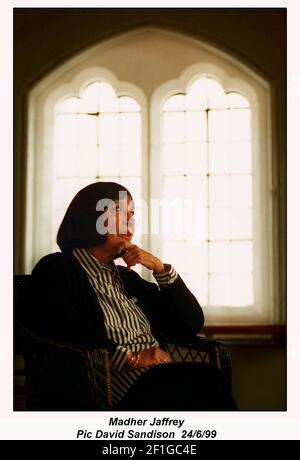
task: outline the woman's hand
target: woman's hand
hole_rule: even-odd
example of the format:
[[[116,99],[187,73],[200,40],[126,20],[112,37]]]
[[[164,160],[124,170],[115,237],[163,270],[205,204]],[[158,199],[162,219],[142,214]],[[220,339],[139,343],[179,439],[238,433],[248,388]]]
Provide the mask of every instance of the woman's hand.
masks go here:
[[[133,244],[128,242],[127,241],[125,245],[125,249],[122,253],[121,256],[127,264],[127,268],[129,269],[133,266],[139,263],[149,269],[154,271],[154,273],[159,273],[164,272],[165,268],[162,262],[157,257]]]
[[[164,362],[170,363],[172,360],[171,356],[166,352],[162,350],[159,348],[151,348],[149,349],[139,353],[140,355],[139,359],[134,369],[137,369],[143,367],[151,366]],[[130,362],[131,357],[131,353],[128,358],[128,362]]]

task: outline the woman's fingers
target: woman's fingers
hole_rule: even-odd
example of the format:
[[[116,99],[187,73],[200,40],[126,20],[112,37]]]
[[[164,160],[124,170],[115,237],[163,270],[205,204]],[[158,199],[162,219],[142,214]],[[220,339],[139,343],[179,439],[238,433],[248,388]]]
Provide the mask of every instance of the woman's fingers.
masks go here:
[[[126,248],[127,250],[122,253],[122,257],[128,266],[128,268],[138,263],[142,264],[142,265],[151,270],[155,270],[158,272],[164,270],[164,267],[161,261],[150,253],[142,249],[137,246],[127,242]]]
[[[137,368],[140,367],[150,366],[158,364],[164,362],[168,363],[172,362],[172,359],[170,355],[166,352],[158,348],[151,348],[142,352],[140,358]]]
[[[153,350],[153,355],[157,362],[171,362],[172,360],[171,356],[166,352],[162,350],[159,348]]]
[[[134,265],[138,263],[141,263],[141,259],[139,255],[139,254],[134,252],[134,253],[127,253],[123,255],[123,259],[129,268]]]
[[[145,262],[145,258],[143,252],[141,249],[134,245],[132,248],[128,249],[128,251],[123,254],[122,255],[123,259],[129,268],[134,265],[138,263],[144,264],[142,263]]]

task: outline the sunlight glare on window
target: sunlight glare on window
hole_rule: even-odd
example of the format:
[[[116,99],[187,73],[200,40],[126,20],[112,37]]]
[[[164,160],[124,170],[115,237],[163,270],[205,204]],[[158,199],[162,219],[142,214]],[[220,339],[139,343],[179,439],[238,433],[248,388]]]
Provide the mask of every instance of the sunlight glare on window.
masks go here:
[[[232,235],[231,228],[231,216],[230,209],[226,208],[209,208],[209,236],[210,240],[227,240],[231,239]]]
[[[220,83],[210,78],[207,78],[206,85],[207,83],[207,87],[208,107],[210,109],[222,109],[227,107],[226,95],[222,86]]]
[[[71,146],[57,146],[56,151],[57,157],[62,159],[61,161],[57,161],[56,167],[56,171],[57,177],[81,177],[79,176],[88,177],[93,177],[94,173],[97,168],[98,154],[96,145],[75,145]],[[89,160],[85,162],[82,162],[82,158],[83,154]]]
[[[94,82],[85,87],[82,92],[79,103],[79,112],[82,113],[95,113],[95,114],[99,112],[100,93],[101,83],[99,82]]]
[[[162,146],[163,154],[163,159],[164,163],[163,167],[165,175],[181,175],[184,170],[184,160],[185,156],[184,149],[184,144],[165,144]]]
[[[231,196],[230,181],[227,176],[211,176],[209,182],[209,205],[212,207],[230,207],[231,203]]]
[[[186,110],[206,110],[207,108],[208,97],[207,96],[207,79],[206,77],[200,78],[191,84],[188,91],[186,95]],[[183,110],[183,107],[180,108]]]
[[[227,107],[232,109],[237,108],[249,108],[249,102],[245,97],[238,93],[234,92],[229,92],[231,93],[226,94],[226,97]]]
[[[140,112],[140,107],[136,100],[130,97],[126,96],[122,96],[120,97],[119,98],[119,111],[122,112]]]
[[[64,114],[65,113],[74,113],[72,114],[78,113],[79,107],[79,98],[75,97],[70,97],[66,99],[65,99],[57,105],[56,104],[55,111],[56,115],[58,113]]]
[[[136,142],[140,143],[141,133],[141,121],[139,113],[123,113],[119,115],[120,119],[120,140],[122,144],[126,144],[132,142]]]
[[[179,273],[186,273],[186,267],[185,246],[179,241],[180,242],[174,241],[168,241],[164,243],[163,254],[163,260],[166,261],[174,266]]]
[[[253,275],[234,274],[231,278],[230,306],[235,307],[245,307],[249,306],[253,304]]]
[[[183,112],[165,112],[163,119],[163,141],[167,143],[170,142],[176,143],[177,142],[184,142],[185,138],[185,120]]]
[[[253,245],[252,241],[235,241],[231,243],[231,273],[239,273],[241,274],[246,273],[250,274],[253,270]]]
[[[234,142],[229,145],[230,157],[230,172],[233,174],[252,174],[252,167],[251,146],[251,142]]]
[[[251,113],[249,109],[236,109],[234,110],[228,110],[228,115],[229,139],[232,141],[250,141],[251,137]]]
[[[164,111],[168,112],[171,111],[181,111],[185,109],[185,107],[186,95],[181,94],[177,94],[168,98],[164,105]]]
[[[78,140],[78,115],[69,113],[68,115],[64,114],[59,114],[56,116],[55,133],[54,145],[76,145]]]
[[[196,212],[201,214],[201,218],[205,223],[196,243],[190,244],[186,234],[176,236],[176,246],[171,245],[172,235],[164,235],[163,254],[170,257],[183,270],[183,276],[187,283],[200,295],[199,300],[202,305],[213,306],[247,306],[253,302],[253,282],[252,201],[251,111],[249,103],[243,95],[235,92],[225,92],[221,84],[209,77],[201,76],[190,85],[186,94],[174,94],[166,100],[163,107],[162,120],[161,151],[163,158],[163,194],[165,198],[189,199],[194,202],[200,198],[200,206]],[[167,223],[170,218],[165,211],[164,219]],[[234,285],[238,278],[242,283],[238,286]],[[189,217],[186,213],[184,220]]]
[[[208,172],[207,143],[203,142],[198,143],[194,142],[185,142],[185,164],[184,173],[188,175],[206,175]]]
[[[235,207],[237,208],[232,208],[228,214],[228,216],[230,219],[231,226],[230,227],[230,238],[235,239],[251,239],[253,235],[252,228],[252,208],[242,207]]]
[[[186,129],[185,142],[206,142],[207,127],[206,126],[206,115],[204,111],[195,111],[193,112],[187,112],[185,117],[186,125]]]
[[[231,306],[231,275],[223,274],[214,274],[209,276],[209,296],[210,304],[216,306]],[[239,289],[238,285],[236,289]]]
[[[105,82],[101,82],[97,88],[99,88],[99,109],[102,113],[117,112],[119,109],[118,104],[119,106],[119,101],[117,97],[116,96],[114,89],[109,84]]]
[[[99,146],[99,163],[97,172],[99,176],[103,176],[103,177],[115,175],[118,176],[121,174],[120,168],[119,147],[116,145],[111,145],[103,144]]]
[[[81,146],[93,145],[97,145],[97,117],[92,115],[78,114],[78,145]]]
[[[207,242],[198,242],[194,243],[185,245],[186,250],[186,254],[187,265],[186,270],[188,274],[198,274],[196,273],[202,274],[207,273],[208,259],[208,246]]]
[[[113,87],[106,82],[95,81],[82,87],[79,97],[70,96],[58,103],[55,108],[54,139],[54,186],[53,204],[54,208],[53,241],[57,232],[58,220],[62,209],[67,207],[76,192],[86,185],[99,180],[112,180],[126,186],[136,199],[141,197],[141,176],[142,164],[141,157],[142,153],[141,138],[141,108],[135,99],[125,95],[117,96]]]
[[[209,149],[209,169],[210,173],[215,175],[220,174],[230,174],[232,171],[230,157],[230,145],[225,142],[218,142],[220,143],[215,142],[210,144]]]
[[[185,180],[184,176],[166,176],[164,182],[164,198],[171,200],[174,199],[182,199],[182,198],[185,194]]]
[[[118,144],[120,129],[120,119],[117,113],[103,113],[99,118],[99,145],[111,145]]]
[[[231,207],[252,207],[252,179],[251,175],[232,175],[230,179],[231,193]]]
[[[93,182],[93,178],[76,178],[70,177],[72,178],[60,178],[56,180],[54,200],[55,200],[56,209],[62,209],[66,210],[71,201],[77,192],[81,189]]]
[[[193,294],[197,297],[195,298],[201,299],[202,305],[208,305],[208,294],[209,296],[208,287],[208,278],[207,274],[203,274],[199,273],[197,275],[193,275],[189,274],[183,276],[184,281]]]
[[[218,142],[225,141],[229,140],[229,112],[227,109],[221,110],[212,110],[208,112],[208,132],[209,142]]]
[[[139,176],[141,172],[141,159],[140,144],[137,142],[133,142],[132,144],[124,145],[120,145],[120,176]],[[132,161],[127,161],[129,157]]]
[[[209,244],[209,269],[211,274],[229,273],[231,270],[231,261],[230,256],[231,242],[215,241]]]
[[[184,193],[184,198],[188,199],[192,199],[195,205],[198,200],[204,206],[207,202],[207,176],[186,176],[184,179],[184,184],[185,188]]]

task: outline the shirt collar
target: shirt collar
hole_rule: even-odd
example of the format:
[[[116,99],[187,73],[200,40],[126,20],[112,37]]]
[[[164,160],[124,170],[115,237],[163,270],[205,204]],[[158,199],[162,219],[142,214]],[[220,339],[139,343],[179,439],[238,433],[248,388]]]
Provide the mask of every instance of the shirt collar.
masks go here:
[[[116,272],[116,266],[114,262],[106,263],[101,262],[92,255],[86,249],[82,248],[73,248],[73,254],[78,261],[89,274],[94,277],[98,276],[99,272],[106,271],[112,274]]]

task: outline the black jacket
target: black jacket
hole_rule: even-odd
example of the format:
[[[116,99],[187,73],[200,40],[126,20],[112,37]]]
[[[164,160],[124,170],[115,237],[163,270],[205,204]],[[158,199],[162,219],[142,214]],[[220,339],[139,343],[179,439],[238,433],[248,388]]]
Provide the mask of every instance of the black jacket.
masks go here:
[[[72,254],[55,253],[43,257],[34,268],[32,274],[32,285],[28,316],[30,325],[34,332],[47,338],[82,345],[94,347],[107,347],[112,353],[117,345],[107,338],[105,329],[103,313],[95,293],[84,270]],[[163,336],[175,338],[185,338],[193,336],[200,331],[204,322],[203,312],[198,302],[179,276],[174,283],[159,290],[158,285],[146,281],[133,271],[128,271],[125,267],[117,266],[128,294],[137,297],[137,303],[144,311],[150,322],[152,331],[158,340]]]

